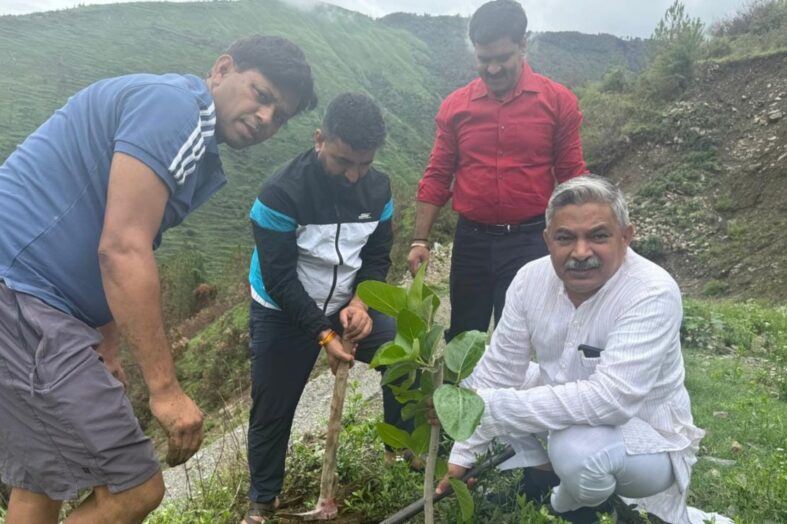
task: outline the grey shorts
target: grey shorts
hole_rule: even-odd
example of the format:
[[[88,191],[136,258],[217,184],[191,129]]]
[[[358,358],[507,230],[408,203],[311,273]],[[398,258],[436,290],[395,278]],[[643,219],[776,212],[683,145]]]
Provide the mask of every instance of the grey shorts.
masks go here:
[[[74,499],[80,490],[97,486],[107,486],[111,492],[120,492],[142,484],[160,470],[151,441],[142,431],[120,382],[109,373],[93,348],[100,342],[101,336],[95,329],[29,295],[13,292],[0,281],[0,476],[6,485],[44,494],[54,500]]]

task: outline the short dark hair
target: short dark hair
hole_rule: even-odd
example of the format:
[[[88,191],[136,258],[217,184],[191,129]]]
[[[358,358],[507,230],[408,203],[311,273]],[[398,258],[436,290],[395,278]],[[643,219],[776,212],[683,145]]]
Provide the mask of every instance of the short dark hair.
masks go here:
[[[267,78],[277,89],[290,92],[298,97],[298,103],[295,114],[308,110],[312,110],[317,104],[317,97],[314,91],[314,85],[311,68],[306,61],[304,52],[296,45],[283,37],[254,35],[236,41],[224,52],[232,57],[238,71],[243,71],[254,68]]]
[[[469,23],[469,37],[473,45],[490,43],[506,36],[510,37],[512,41],[518,44],[524,42],[527,26],[527,19],[524,9],[520,3],[514,0],[494,0],[484,4],[478,8],[472,16]]]
[[[322,132],[327,139],[338,138],[355,150],[367,151],[378,148],[384,143],[386,136],[386,128],[380,108],[370,97],[359,93],[344,93],[335,97],[328,105],[322,124]]]

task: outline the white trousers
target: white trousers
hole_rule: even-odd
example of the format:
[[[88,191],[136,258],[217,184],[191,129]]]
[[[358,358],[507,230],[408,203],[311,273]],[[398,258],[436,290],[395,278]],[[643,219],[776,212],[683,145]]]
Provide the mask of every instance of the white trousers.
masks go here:
[[[641,498],[651,496],[666,490],[675,482],[670,459],[666,452],[637,455],[627,455],[621,431],[618,427],[608,426],[595,427],[580,425],[549,433],[547,451],[553,469],[562,482],[553,491],[551,498],[552,507],[559,512],[571,511],[582,507],[593,507],[601,504],[614,493],[627,498]]]

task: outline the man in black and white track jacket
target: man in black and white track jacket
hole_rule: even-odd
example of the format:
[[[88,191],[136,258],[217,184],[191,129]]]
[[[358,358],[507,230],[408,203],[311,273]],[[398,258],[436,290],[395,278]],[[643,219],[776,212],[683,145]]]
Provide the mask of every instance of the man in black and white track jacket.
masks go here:
[[[252,406],[249,427],[249,446],[251,521],[260,521],[274,509],[283,483],[286,449],[295,409],[321,347],[325,348],[333,369],[339,360],[352,361],[354,356],[343,351],[340,335],[356,343],[356,359],[369,362],[380,345],[395,337],[395,320],[367,308],[354,292],[362,280],[385,280],[390,264],[393,204],[389,178],[371,166],[377,149],[382,145],[387,132],[378,106],[364,94],[341,94],[329,104],[321,128],[315,132],[315,147],[295,157],[266,182],[250,213],[256,246],[251,265]],[[403,427],[400,409],[388,387],[383,388],[385,421]]]

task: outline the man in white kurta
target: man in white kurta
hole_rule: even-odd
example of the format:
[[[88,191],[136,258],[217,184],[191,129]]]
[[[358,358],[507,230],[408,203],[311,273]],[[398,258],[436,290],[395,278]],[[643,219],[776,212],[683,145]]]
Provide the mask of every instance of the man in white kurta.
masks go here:
[[[562,482],[552,493],[551,504],[558,513],[601,504],[613,493],[626,497],[669,523],[691,522],[685,502],[691,471],[703,432],[693,425],[689,397],[684,385],[684,368],[679,337],[682,314],[681,295],[677,285],[667,272],[628,248],[634,232],[620,191],[608,182],[593,176],[577,178],[558,187],[550,200],[545,236],[551,255],[523,266],[508,289],[505,309],[487,351],[465,385],[476,390],[485,402],[485,411],[475,434],[467,441],[455,443],[449,461],[449,475],[459,477],[496,438],[513,446],[517,453],[507,466],[552,466]]]

